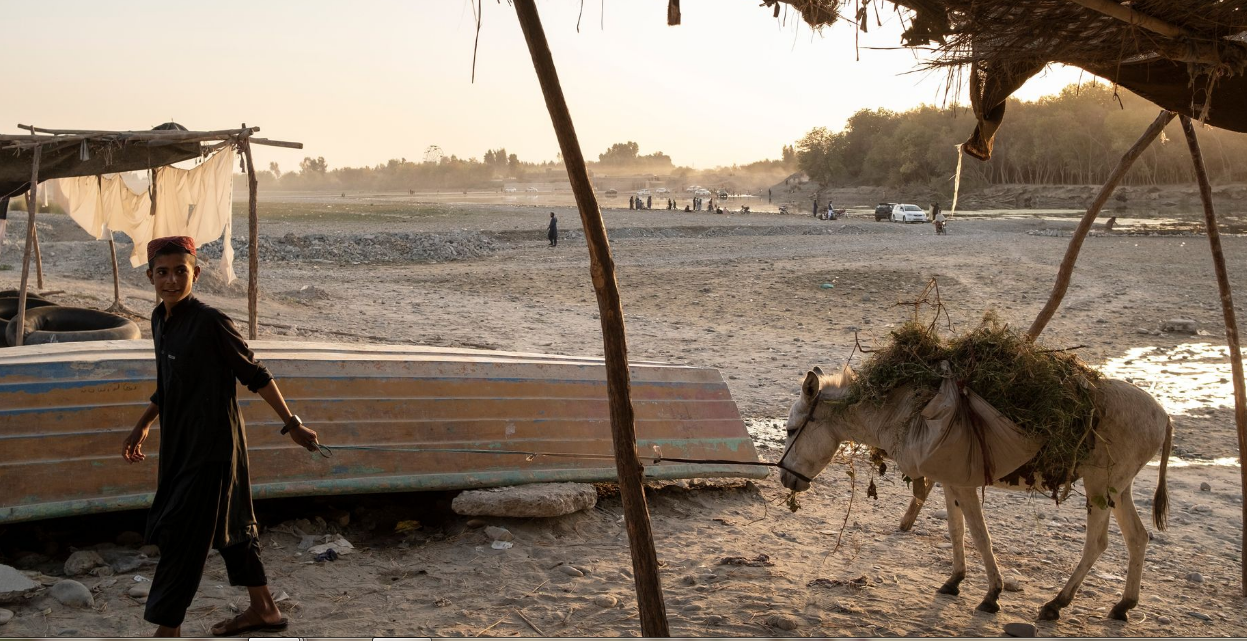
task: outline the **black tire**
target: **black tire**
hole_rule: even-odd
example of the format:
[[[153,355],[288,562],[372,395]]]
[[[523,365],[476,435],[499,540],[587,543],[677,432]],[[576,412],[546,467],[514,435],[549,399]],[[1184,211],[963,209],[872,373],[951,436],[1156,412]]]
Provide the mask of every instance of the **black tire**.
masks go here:
[[[20,290],[0,290],[0,299],[9,298],[17,299],[20,295]],[[31,299],[48,300],[34,292],[28,290],[27,296],[28,300]]]
[[[98,310],[58,306],[49,306],[26,310],[23,345],[110,340],[130,340],[142,338],[137,324],[127,318]],[[16,342],[17,324],[16,319],[11,319],[6,326],[5,339],[10,346]]]
[[[6,323],[16,315],[19,304],[19,298],[15,297],[10,298],[4,297],[0,297],[0,324]],[[42,299],[27,296],[27,310],[31,310],[35,308],[50,306],[56,306],[56,303]]]

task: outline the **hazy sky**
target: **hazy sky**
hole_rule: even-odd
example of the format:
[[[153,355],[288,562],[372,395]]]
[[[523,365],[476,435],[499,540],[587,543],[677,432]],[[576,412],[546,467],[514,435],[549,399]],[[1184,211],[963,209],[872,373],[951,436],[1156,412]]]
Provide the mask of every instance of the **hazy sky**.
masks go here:
[[[474,85],[470,80],[474,33],[473,6],[466,0],[266,0],[209,2],[42,0],[4,3],[8,28],[0,44],[0,59],[7,61],[6,95],[0,103],[0,131],[16,133],[17,123],[54,128],[142,129],[172,119],[192,129],[228,128],[244,122],[262,127],[261,136],[304,142],[303,152],[257,147],[257,164],[293,169],[304,155],[324,156],[331,167],[375,164],[397,157],[420,160],[430,144],[462,157],[481,157],[487,149],[502,146],[524,160],[554,159],[558,147],[512,6],[485,1]],[[644,153],[662,150],[680,164],[705,167],[779,157],[780,149],[817,125],[840,129],[848,115],[861,108],[903,109],[942,101],[943,73],[914,72],[920,61],[911,51],[866,49],[899,47],[900,24],[894,14],[861,38],[861,61],[855,61],[852,26],[844,25],[815,34],[790,12],[784,25],[756,0],[683,0],[683,26],[665,26],[666,0],[586,0],[578,34],[579,0],[537,0],[585,156],[593,160],[613,142],[636,140]],[[1079,70],[1061,68],[1031,81],[1017,96],[1030,100],[1079,80]]]

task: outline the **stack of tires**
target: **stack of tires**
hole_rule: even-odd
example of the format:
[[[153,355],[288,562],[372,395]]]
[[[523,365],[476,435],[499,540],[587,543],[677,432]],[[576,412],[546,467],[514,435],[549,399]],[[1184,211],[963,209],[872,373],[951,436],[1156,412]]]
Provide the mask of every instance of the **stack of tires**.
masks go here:
[[[28,291],[26,304],[23,345],[108,340],[140,339],[141,335],[138,325],[127,318],[106,312],[91,309],[61,306]],[[0,291],[0,326],[4,329],[0,342],[3,346],[13,346],[16,342],[18,324],[16,318],[20,294],[15,290]]]

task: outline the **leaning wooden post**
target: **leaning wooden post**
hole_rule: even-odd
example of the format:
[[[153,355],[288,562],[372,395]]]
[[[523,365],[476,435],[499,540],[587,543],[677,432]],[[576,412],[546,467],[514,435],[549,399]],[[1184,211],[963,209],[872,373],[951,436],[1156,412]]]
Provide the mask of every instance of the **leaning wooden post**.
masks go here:
[[[613,442],[626,526],[629,538],[642,632],[645,637],[668,637],[669,632],[650,521],[643,489],[643,469],[637,456],[634,417],[630,397],[630,384],[624,318],[608,237],[535,4],[534,0],[515,0],[515,6],[560,147],[582,222],[589,251],[591,275],[597,298],[603,334],[608,394]]]
[[[16,327],[15,346],[22,346],[24,342],[24,317],[26,309],[30,261],[35,239],[34,232],[36,225],[36,202],[39,166],[41,158],[41,145],[36,145],[33,150],[32,159],[32,172],[30,186],[27,196],[27,210],[28,216],[26,242],[24,250],[18,307],[16,314]]]
[[[37,227],[31,227],[34,243],[34,254],[36,270],[36,277],[37,289],[44,290],[44,282],[41,255],[41,251],[37,231]],[[37,202],[33,205],[37,208]]]
[[[1247,451],[1247,387],[1244,382],[1244,374],[1237,326],[1231,290],[1212,200],[1212,193],[1201,152],[1191,120],[1185,114],[1180,120],[1191,154],[1202,200],[1215,272],[1219,289],[1230,356],[1235,404],[1235,418],[1241,463]],[[1247,597],[1247,556],[1239,555],[1242,566],[1242,593]],[[1242,503],[1243,541],[1247,543],[1247,502]],[[1247,468],[1240,464],[1240,483],[1247,494]]]
[[[248,179],[249,196],[248,201],[249,256],[248,277],[248,311],[249,339],[256,339],[258,334],[258,225],[257,202],[257,180],[254,169],[254,164],[248,137],[242,137],[239,142],[240,148],[243,152]]]
[[[1131,167],[1133,163],[1160,134],[1165,126],[1172,120],[1175,114],[1168,111],[1162,111],[1139,139],[1123,156],[1096,197],[1093,201],[1074,232],[1059,268],[1058,275],[1048,301],[1037,317],[1028,331],[1028,335],[1032,341],[1039,336],[1059,307],[1067,290],[1077,258],[1084,240],[1092,225],[1117,185]]]

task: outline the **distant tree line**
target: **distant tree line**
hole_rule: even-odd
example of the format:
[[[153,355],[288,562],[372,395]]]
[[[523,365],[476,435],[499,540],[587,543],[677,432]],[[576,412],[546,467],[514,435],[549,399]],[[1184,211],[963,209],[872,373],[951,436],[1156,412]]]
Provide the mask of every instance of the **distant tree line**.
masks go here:
[[[1066,87],[1059,95],[1042,98],[1032,103],[1010,99],[1003,126],[997,131],[992,158],[986,163],[967,157],[963,163],[962,184],[1102,184],[1123,155],[1161,110],[1151,103],[1120,88],[1115,96],[1113,89],[1101,84]],[[843,130],[836,133],[821,127],[812,130],[796,143],[797,165],[813,180],[825,186],[878,185],[896,186],[922,184],[949,191],[957,160],[954,144],[966,140],[974,126],[973,116],[966,111],[926,106],[899,113],[882,109],[860,110],[849,118]],[[1194,179],[1190,156],[1176,119],[1136,162],[1123,183],[1141,185],[1188,183]],[[1223,183],[1247,181],[1247,135],[1211,128],[1199,128],[1199,136],[1212,181]]]
[[[498,182],[537,182],[567,179],[562,161],[524,162],[503,147],[487,150],[481,159],[444,156],[435,161],[415,162],[402,158],[369,167],[346,167],[330,169],[324,157],[307,157],[302,160],[297,171],[283,172],[277,163],[270,163],[269,169],[257,172],[257,180],[262,188],[293,190],[411,190],[485,188],[496,187]],[[588,162],[590,172],[599,171],[612,174],[631,173],[673,174],[684,168],[677,168],[670,157],[662,152],[642,155],[637,142],[615,143],[599,156],[598,162]],[[243,177],[236,177],[239,186],[246,188]]]

